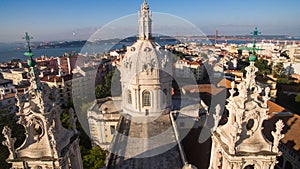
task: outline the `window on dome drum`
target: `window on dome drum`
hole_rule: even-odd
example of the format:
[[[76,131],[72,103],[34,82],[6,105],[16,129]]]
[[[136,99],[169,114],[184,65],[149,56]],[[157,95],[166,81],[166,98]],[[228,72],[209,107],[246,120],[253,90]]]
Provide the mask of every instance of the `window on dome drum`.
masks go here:
[[[254,169],[255,168],[254,165],[248,165],[243,169]]]
[[[141,105],[146,106],[151,106],[150,97],[150,92],[146,90],[144,92],[143,90],[142,97],[142,102],[143,104]]]
[[[127,93],[127,102],[128,104],[132,104],[132,94],[130,90],[128,90]]]
[[[112,136],[115,132],[115,126],[114,125],[110,125],[110,130]]]

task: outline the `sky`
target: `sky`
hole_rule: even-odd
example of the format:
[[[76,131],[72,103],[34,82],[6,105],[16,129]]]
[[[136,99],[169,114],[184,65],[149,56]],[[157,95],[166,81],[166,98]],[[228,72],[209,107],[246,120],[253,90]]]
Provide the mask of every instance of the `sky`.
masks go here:
[[[89,38],[97,29],[118,18],[137,13],[143,0],[47,0],[43,1],[39,0],[1,0],[0,5],[0,42],[10,42],[21,41],[24,32],[28,32],[33,36],[35,41],[66,40],[84,40]],[[214,34],[215,30],[218,30],[220,35],[248,34],[257,26],[263,34],[283,35],[300,36],[300,23],[298,17],[300,17],[300,1],[296,0],[226,0],[147,0],[151,10],[154,12],[168,13],[185,19],[195,25],[205,34]]]

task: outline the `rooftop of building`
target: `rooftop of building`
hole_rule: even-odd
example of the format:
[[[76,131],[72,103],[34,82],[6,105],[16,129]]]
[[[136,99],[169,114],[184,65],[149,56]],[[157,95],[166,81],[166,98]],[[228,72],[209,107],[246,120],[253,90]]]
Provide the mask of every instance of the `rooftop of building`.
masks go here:
[[[0,99],[1,100],[3,100],[13,98],[15,97],[15,93],[8,93],[6,94],[1,96]],[[12,104],[14,104],[13,102]],[[11,106],[10,104],[9,106]]]
[[[0,79],[0,85],[8,84],[12,84],[12,80],[4,79]]]
[[[171,122],[169,114],[159,116],[157,119],[147,123],[139,123],[137,119],[132,119],[129,117],[122,116],[119,122],[118,134],[115,135],[114,141],[112,147],[112,152],[109,157],[109,160],[107,166],[108,169],[123,168],[138,169],[142,168],[147,169],[159,168],[164,169],[181,169],[184,164],[182,164],[181,156],[178,148]]]
[[[55,75],[48,75],[41,78],[40,79],[41,81],[48,82],[62,82],[63,80],[66,81],[72,80],[72,75],[68,74],[68,75],[61,76]]]
[[[88,118],[99,118],[99,115],[101,115],[101,119],[105,119],[107,121],[118,121],[121,115],[122,110],[118,107],[115,105],[121,105],[121,101],[119,100],[113,100],[109,97],[101,99],[99,99],[95,102],[93,106],[89,109]]]
[[[272,112],[274,113],[270,113],[270,118],[264,122],[264,127],[263,132],[268,140],[272,141],[273,140],[273,136],[271,135],[271,131],[275,131],[275,124],[279,119],[282,120],[285,126],[284,127],[282,133],[285,136],[281,140],[282,143],[300,157],[300,116],[296,114],[284,112],[285,113],[278,113]]]

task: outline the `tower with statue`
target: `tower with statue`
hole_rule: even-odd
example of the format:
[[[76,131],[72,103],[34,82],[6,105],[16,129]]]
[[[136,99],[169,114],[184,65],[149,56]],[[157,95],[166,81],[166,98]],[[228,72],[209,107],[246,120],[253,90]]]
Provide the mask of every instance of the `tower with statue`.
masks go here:
[[[62,126],[60,119],[60,115],[62,111],[58,103],[57,104],[55,89],[51,89],[45,84],[40,82],[38,76],[39,72],[31,50],[30,43],[31,37],[26,33],[24,38],[27,43],[27,51],[23,54],[29,57],[28,62],[30,78],[30,86],[23,96],[17,93],[16,95],[18,111],[16,115],[18,116],[18,123],[22,125],[25,129],[25,139],[23,143],[20,147],[13,147],[16,139],[11,136],[12,131],[9,127],[5,126],[2,132],[6,140],[2,143],[8,147],[10,154],[7,160],[7,162],[12,164],[12,168],[43,168],[52,169],[63,168],[81,169],[83,168],[79,145],[79,134],[76,128],[76,118],[73,111],[70,111],[70,122],[72,125],[72,129],[67,129]]]
[[[236,82],[232,82],[231,86],[230,95],[227,101],[226,107],[229,113],[227,124],[217,126],[213,132],[212,141],[210,169],[229,169],[227,168],[236,169],[273,169],[277,161],[276,158],[279,154],[278,149],[278,144],[283,135],[281,131],[284,126],[283,122],[280,119],[276,124],[276,131],[272,131],[273,142],[268,141],[262,133],[263,125],[264,120],[268,119],[268,113],[269,109],[267,103],[270,98],[269,95],[270,90],[267,86],[264,90],[256,83],[255,79],[258,68],[253,65],[257,59],[255,43],[258,34],[257,27],[253,33],[254,37],[254,42],[252,50],[252,53],[249,58],[250,64],[246,69],[246,77],[241,83],[237,84],[237,93],[234,88]]]

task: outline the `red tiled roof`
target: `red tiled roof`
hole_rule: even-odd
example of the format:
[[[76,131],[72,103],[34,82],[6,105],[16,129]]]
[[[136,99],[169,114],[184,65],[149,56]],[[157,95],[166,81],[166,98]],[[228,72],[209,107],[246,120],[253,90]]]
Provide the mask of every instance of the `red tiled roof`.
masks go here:
[[[223,78],[218,84],[218,86],[222,86],[228,88],[226,89],[231,89],[231,82],[233,82],[225,78]],[[237,84],[235,84],[234,88],[237,88]]]
[[[216,95],[225,89],[223,88],[218,88],[216,87],[212,84],[200,84],[196,85],[192,85],[184,86],[183,88],[184,90],[189,92],[192,93],[208,93],[212,95]]]
[[[5,94],[4,97],[6,99],[10,98],[15,97],[15,93],[7,93],[9,94]],[[0,100],[4,100],[1,96]]]
[[[60,76],[52,75],[48,75],[43,77],[42,76],[41,81],[48,82],[56,82],[54,81],[58,82],[62,82],[62,80],[63,78],[65,82],[66,81],[72,80],[72,75]]]
[[[286,109],[283,107],[269,100],[267,103],[269,107],[269,114],[271,114],[275,112],[284,112]]]
[[[200,65],[200,63],[195,61],[193,62],[188,63],[191,65]]]

